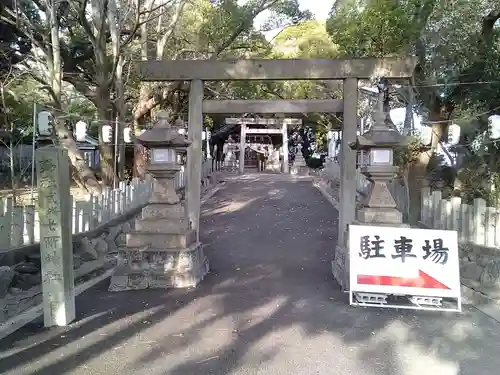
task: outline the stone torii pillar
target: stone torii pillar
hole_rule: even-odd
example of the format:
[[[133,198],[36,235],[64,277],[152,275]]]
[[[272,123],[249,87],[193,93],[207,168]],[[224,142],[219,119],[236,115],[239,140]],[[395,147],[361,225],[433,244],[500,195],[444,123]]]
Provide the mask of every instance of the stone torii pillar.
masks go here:
[[[203,90],[204,84],[202,80],[192,80],[190,84],[188,118],[188,139],[191,143],[187,152],[187,167],[186,202],[188,215],[192,228],[196,230],[196,236],[199,241],[200,203],[201,197],[202,137],[203,117],[202,107],[203,97]]]
[[[288,142],[288,138],[287,121],[283,120],[282,127],[282,139],[283,147],[282,145],[283,151],[283,173],[289,174],[289,157]]]
[[[332,263],[332,272],[337,280],[343,280],[344,276],[339,270],[345,270],[347,253],[346,233],[349,225],[355,221],[356,198],[357,192],[356,169],[357,151],[350,148],[350,144],[354,144],[357,139],[357,126],[358,82],[358,78],[346,78],[343,83],[344,99],[344,117],[342,126],[341,149],[341,159],[340,202],[339,213],[338,236],[337,245]],[[341,286],[345,288],[346,284]]]
[[[239,171],[242,175],[244,172],[245,153],[246,145],[246,123],[242,120],[240,127],[240,147],[239,162]]]

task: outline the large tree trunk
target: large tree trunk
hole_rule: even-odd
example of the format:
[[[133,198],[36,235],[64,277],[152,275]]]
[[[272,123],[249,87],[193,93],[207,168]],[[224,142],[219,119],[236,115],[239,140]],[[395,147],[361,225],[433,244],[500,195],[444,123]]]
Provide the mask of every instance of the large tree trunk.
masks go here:
[[[124,97],[125,93],[123,78],[122,74],[124,61],[120,56],[116,69],[115,86],[117,98],[116,101],[117,123],[115,129],[118,133],[114,138],[117,142],[115,146],[118,158],[117,163],[117,169],[116,174],[120,181],[124,179],[125,165],[125,153],[126,149],[124,139],[124,135],[126,115],[126,109]]]
[[[143,82],[141,85],[138,103],[134,112],[134,133],[137,138],[140,135],[146,123],[147,119],[151,117],[151,111],[159,104],[159,99],[156,95],[152,95],[149,84]],[[148,151],[143,146],[136,142],[134,144],[134,165],[133,176],[143,179],[147,171],[148,159]]]
[[[51,50],[52,54],[47,56],[49,63],[50,84],[54,105],[59,112],[62,108],[61,100],[62,86],[62,69],[60,43],[59,28],[59,20],[57,14],[59,3],[53,1],[49,8],[50,10],[48,20],[50,26],[51,46]],[[84,160],[82,152],[78,149],[72,135],[66,127],[65,122],[60,116],[60,113],[55,113],[54,126],[55,134],[63,148],[67,150],[70,161],[77,171],[85,187],[90,191],[100,193],[101,189],[94,174],[87,165]]]
[[[100,124],[99,139],[100,161],[100,166],[102,183],[106,186],[112,186],[114,179],[114,153],[113,140],[109,143],[105,143],[103,137],[103,126],[108,125],[113,126],[114,123],[109,110],[109,90],[101,84],[98,89],[99,94],[98,97],[98,113]]]
[[[97,194],[101,194],[101,186],[98,181],[95,174],[86,163],[82,152],[78,149],[75,141],[71,133],[67,128],[63,119],[56,116],[54,127],[56,135],[61,146],[67,150],[70,161],[77,173],[76,178],[80,179],[79,183],[90,192]]]

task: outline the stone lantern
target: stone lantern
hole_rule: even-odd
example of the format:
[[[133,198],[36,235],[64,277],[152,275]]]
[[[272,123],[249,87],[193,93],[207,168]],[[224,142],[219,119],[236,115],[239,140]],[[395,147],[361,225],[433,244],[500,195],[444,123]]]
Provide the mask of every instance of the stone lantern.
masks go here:
[[[157,126],[141,134],[136,141],[152,151],[148,171],[154,176],[153,191],[148,203],[142,210],[142,214],[135,224],[135,229],[126,236],[126,248],[121,251],[120,262],[111,280],[109,289],[113,291],[152,288],[172,288],[196,286],[208,272],[209,266],[201,244],[197,239],[196,231],[192,229],[186,214],[185,208],[175,190],[175,177],[184,162],[187,149],[191,142],[174,127],[170,126],[165,115],[161,113]]]
[[[353,149],[363,151],[368,155],[368,165],[362,167],[361,171],[368,179],[371,183],[363,202],[363,208],[359,209],[356,214],[356,218],[358,222],[366,224],[395,224],[397,225],[402,223],[402,213],[396,209],[396,204],[392,195],[388,189],[387,183],[393,180],[399,168],[393,165],[393,158],[394,148],[402,143],[405,138],[399,133],[395,127],[388,124],[386,117],[383,111],[383,93],[381,93],[378,107],[374,114],[374,123],[370,129],[363,134],[358,136],[356,142],[349,145]]]
[[[192,143],[186,139],[185,135],[179,133],[178,128],[170,125],[167,120],[160,117],[158,125],[137,137],[137,141],[151,152],[150,162],[148,170],[158,183],[158,189],[154,189],[151,203],[155,203],[176,204],[181,202],[175,190],[175,176],[180,171],[187,153],[187,148]]]
[[[362,203],[362,207],[356,211],[356,220],[353,224],[402,226],[402,213],[397,210],[395,201],[388,189],[387,183],[393,179],[398,169],[393,163],[393,153],[394,147],[402,143],[404,137],[392,126],[387,121],[383,109],[383,93],[381,93],[378,107],[374,114],[374,122],[370,129],[362,135],[358,135],[357,140],[349,145],[352,149],[364,151],[368,156],[369,161],[367,165],[362,167],[361,170],[371,183]],[[341,286],[343,290],[349,290],[349,262],[348,233],[344,233],[344,243],[337,243],[334,259],[332,263],[332,273]]]

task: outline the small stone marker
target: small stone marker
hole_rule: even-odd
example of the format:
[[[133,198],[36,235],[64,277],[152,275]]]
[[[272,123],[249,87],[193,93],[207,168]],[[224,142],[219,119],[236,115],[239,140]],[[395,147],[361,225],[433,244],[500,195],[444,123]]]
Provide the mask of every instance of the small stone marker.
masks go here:
[[[43,298],[44,312],[44,323],[46,327],[67,325],[75,319],[75,303],[72,238],[70,216],[72,211],[70,204],[70,169],[68,156],[65,150],[51,146],[41,147],[36,152],[36,164],[38,187],[38,207],[40,226],[40,242]]]
[[[302,152],[302,144],[299,143],[297,146],[297,151],[293,165],[291,173],[293,175],[307,175],[308,173],[307,169],[308,169],[304,158]]]

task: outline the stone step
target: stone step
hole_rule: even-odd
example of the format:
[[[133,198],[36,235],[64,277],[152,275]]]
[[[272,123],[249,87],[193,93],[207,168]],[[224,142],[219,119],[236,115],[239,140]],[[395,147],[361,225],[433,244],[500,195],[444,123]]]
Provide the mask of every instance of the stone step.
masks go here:
[[[192,243],[196,241],[196,230],[189,230],[182,234],[174,233],[169,234],[161,233],[154,233],[136,230],[126,235],[126,241],[127,247],[149,247],[163,249],[169,249],[167,248],[176,249],[189,247]]]

